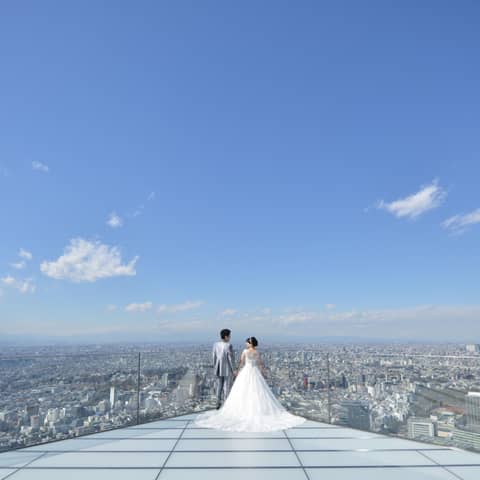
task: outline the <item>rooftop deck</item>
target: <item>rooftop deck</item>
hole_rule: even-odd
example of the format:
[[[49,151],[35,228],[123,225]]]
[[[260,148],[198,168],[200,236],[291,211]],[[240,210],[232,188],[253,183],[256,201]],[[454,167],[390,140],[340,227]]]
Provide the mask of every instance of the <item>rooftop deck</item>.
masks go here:
[[[480,455],[452,448],[432,445],[311,421],[292,429],[269,433],[235,433],[197,428],[192,424],[196,414],[174,418],[31,447],[0,454],[0,479],[19,480],[111,480],[189,480],[245,479],[280,480],[330,479],[343,480],[384,479],[478,480],[480,476]]]

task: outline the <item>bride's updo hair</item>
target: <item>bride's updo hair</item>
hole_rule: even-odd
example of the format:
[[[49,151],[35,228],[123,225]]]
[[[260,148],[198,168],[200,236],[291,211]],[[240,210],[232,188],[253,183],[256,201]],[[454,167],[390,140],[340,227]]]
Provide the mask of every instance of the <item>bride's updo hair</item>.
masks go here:
[[[254,337],[250,337],[246,339],[246,342],[250,344],[254,347],[256,347],[258,344],[258,340]]]

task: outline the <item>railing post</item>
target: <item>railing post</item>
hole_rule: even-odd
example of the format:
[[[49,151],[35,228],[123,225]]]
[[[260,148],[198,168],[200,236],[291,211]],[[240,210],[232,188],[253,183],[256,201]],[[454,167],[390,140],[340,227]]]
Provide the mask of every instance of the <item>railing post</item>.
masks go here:
[[[136,422],[137,426],[139,423],[140,417],[139,419],[140,413],[140,379],[141,359],[141,354],[142,353],[138,352],[138,358],[137,379],[137,409]]]
[[[328,419],[328,423],[331,423],[331,401],[330,380],[330,366],[329,353],[327,353],[327,399]]]

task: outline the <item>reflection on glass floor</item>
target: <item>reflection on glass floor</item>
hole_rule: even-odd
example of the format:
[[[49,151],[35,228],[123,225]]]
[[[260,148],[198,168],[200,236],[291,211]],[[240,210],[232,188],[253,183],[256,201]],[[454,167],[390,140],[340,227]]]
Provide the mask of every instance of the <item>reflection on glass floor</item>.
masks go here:
[[[0,454],[0,479],[19,480],[111,480],[189,480],[226,480],[255,479],[270,480],[323,480],[328,479],[345,480],[380,479],[397,480],[412,479],[451,480],[457,479],[474,480],[480,479],[480,455],[452,448],[432,445],[341,427],[310,421],[294,429],[268,433],[237,433],[195,428],[192,422],[196,414],[180,417],[17,450]]]

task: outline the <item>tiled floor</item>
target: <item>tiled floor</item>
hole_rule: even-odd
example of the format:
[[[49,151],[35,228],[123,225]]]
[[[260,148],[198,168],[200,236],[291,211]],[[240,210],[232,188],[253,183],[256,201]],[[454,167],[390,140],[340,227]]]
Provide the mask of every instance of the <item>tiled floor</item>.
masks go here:
[[[377,479],[400,480],[408,479],[451,480],[480,480],[480,454],[401,439],[309,421],[297,428],[269,433],[236,433],[197,428],[193,424],[194,414],[172,419],[37,446],[0,454],[0,480],[111,480],[226,480],[254,479],[271,480],[352,480]]]

